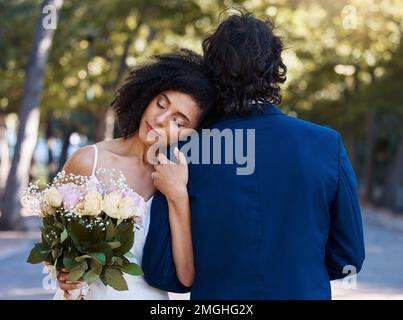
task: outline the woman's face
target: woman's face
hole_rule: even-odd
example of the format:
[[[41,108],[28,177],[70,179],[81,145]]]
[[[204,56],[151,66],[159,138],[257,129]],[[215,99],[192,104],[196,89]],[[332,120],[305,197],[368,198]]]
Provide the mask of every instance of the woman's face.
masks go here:
[[[196,128],[201,114],[201,110],[198,104],[191,95],[175,91],[170,90],[162,92],[158,95],[150,102],[142,116],[139,129],[139,138],[146,144],[151,145],[158,140],[159,144],[169,145],[177,141],[181,138],[189,134],[192,130]]]

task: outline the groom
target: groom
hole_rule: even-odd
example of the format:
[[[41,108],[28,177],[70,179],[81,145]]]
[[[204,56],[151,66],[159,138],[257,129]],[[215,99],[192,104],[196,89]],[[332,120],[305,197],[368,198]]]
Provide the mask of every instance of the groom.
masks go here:
[[[238,164],[189,164],[189,178],[188,187],[192,218],[192,233],[195,263],[195,279],[191,288],[184,287],[177,279],[173,262],[166,199],[160,192],[155,195],[152,203],[150,227],[144,250],[142,266],[149,285],[171,292],[191,292],[191,299],[331,299],[330,281],[360,272],[364,257],[363,229],[355,176],[339,133],[331,129],[287,116],[274,105],[281,102],[279,84],[285,81],[286,68],[281,59],[282,40],[273,34],[273,26],[247,13],[231,16],[221,23],[215,32],[204,40],[203,46],[205,61],[219,90],[218,111],[223,115],[210,129],[226,130],[231,133],[242,132],[253,129],[254,171],[247,174],[237,174]],[[200,148],[200,154],[211,152],[210,148]],[[220,145],[221,159],[228,155]],[[248,140],[241,143],[246,151]]]

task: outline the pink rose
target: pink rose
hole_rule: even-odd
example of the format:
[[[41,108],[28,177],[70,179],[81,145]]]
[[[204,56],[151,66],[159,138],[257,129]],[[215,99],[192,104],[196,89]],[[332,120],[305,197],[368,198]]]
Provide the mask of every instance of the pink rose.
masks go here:
[[[80,192],[79,187],[71,183],[68,183],[58,187],[58,191],[63,195],[63,205],[65,210],[71,210],[79,203],[80,197]]]
[[[144,214],[146,210],[147,205],[143,197],[142,197],[137,193],[131,190],[127,190],[123,195],[125,198],[126,196],[131,198],[134,202],[138,209],[138,212],[142,214],[136,214],[139,216]]]
[[[106,194],[111,193],[115,191],[117,191],[117,187],[113,186],[114,185],[109,185],[108,187],[107,185],[105,192]]]

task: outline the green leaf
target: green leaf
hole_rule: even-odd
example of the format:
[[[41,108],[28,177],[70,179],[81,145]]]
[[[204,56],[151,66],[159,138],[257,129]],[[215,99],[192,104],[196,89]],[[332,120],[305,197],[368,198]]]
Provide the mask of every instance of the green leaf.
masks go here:
[[[107,221],[110,222],[106,224],[106,241],[109,241],[113,239],[114,235],[115,228],[113,223],[111,222],[113,221]]]
[[[105,253],[101,252],[97,252],[93,253],[90,253],[89,255],[99,262],[101,265],[105,265],[106,263],[106,257]]]
[[[51,246],[52,248],[58,245],[59,243],[60,245],[60,239],[57,237],[52,241]]]
[[[39,255],[46,256],[51,252],[51,249],[49,247],[42,243],[36,243],[34,247],[34,248]]]
[[[45,260],[45,258],[41,255],[39,255],[35,249],[34,247],[31,251],[27,260],[28,263],[35,264],[39,263]]]
[[[76,262],[82,262],[86,260],[86,259],[90,259],[93,257],[89,255],[82,255],[77,257],[74,259]]]
[[[100,278],[103,284],[106,286],[108,285],[107,281],[106,281],[104,273],[100,275]]]
[[[133,227],[134,227],[133,223],[126,220],[126,221],[122,223],[117,227],[116,234],[116,240],[121,242],[122,245],[118,248],[114,250],[114,254],[115,256],[122,255],[126,254],[132,248],[134,241],[134,234]]]
[[[69,277],[69,281],[73,282],[78,280],[82,277],[88,266],[86,262],[81,262],[83,263],[79,263],[70,270]]]
[[[56,248],[52,250],[52,256],[55,261],[58,259],[62,252],[62,250],[60,248]]]
[[[99,274],[98,274],[93,270],[92,269],[90,270],[84,274],[83,279],[83,280],[89,284],[91,284],[96,281],[99,277]]]
[[[126,282],[122,274],[119,270],[111,268],[106,268],[104,276],[105,276],[105,280],[107,283],[109,285],[116,290],[121,291],[128,290],[128,287]]]
[[[101,242],[105,240],[105,234],[103,230],[102,232],[102,227],[98,226],[100,225],[94,225],[90,232],[90,238],[89,240],[93,243],[97,243]]]
[[[105,243],[96,243],[89,247],[89,252],[98,252],[103,253],[106,257],[106,259],[105,264],[109,264],[109,263],[111,260],[113,255],[113,251],[111,247]]]
[[[53,226],[54,219],[50,216],[43,218],[43,226],[47,231],[52,230],[54,231],[58,229],[57,228]]]
[[[67,229],[64,229],[62,233],[61,234],[61,243],[62,243],[66,240],[68,236],[68,232]]]
[[[45,244],[51,245],[51,243],[50,239],[49,239],[44,235],[48,234],[47,230],[43,227],[41,227],[41,235],[42,243],[47,243]]]
[[[124,256],[121,257],[123,261],[123,265],[131,263],[131,261],[127,258]]]
[[[121,242],[119,241],[111,241],[113,242],[108,242],[108,245],[113,249],[115,249],[121,247]]]
[[[34,264],[39,263],[46,260],[49,255],[51,252],[50,248],[45,245],[42,243],[36,243],[30,253],[29,257],[27,258],[27,262],[30,263]]]
[[[65,256],[63,258],[63,263],[64,267],[68,269],[72,269],[76,264],[76,262],[71,257]]]
[[[57,265],[59,260],[60,254],[59,257],[56,258],[53,264],[53,265],[56,269],[57,270],[61,270],[57,268]]]
[[[100,264],[97,260],[93,259],[95,260],[91,260],[90,265],[91,268],[96,274],[101,275],[103,268],[102,264]]]
[[[64,228],[63,224],[59,222],[55,219],[54,224],[58,229],[63,230]]]
[[[144,275],[144,274],[140,266],[134,263],[129,263],[131,264],[127,264],[120,268],[121,271],[128,274],[136,276],[139,276]]]
[[[125,257],[130,258],[136,258],[134,254],[130,251],[129,251],[125,254],[124,255]]]
[[[113,257],[112,258],[112,262],[114,265],[123,266],[123,259],[119,257],[115,256]]]
[[[73,220],[70,223],[67,227],[69,235],[76,246],[77,247],[78,247],[84,242],[89,240],[90,238],[90,232],[88,232],[86,228],[78,222]]]

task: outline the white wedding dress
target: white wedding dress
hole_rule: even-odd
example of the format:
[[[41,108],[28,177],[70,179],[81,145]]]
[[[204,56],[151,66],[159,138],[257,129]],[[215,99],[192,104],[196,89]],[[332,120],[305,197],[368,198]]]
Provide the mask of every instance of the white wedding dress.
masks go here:
[[[89,290],[85,297],[85,300],[169,300],[168,292],[149,286],[143,276],[134,276],[127,274],[123,274],[128,286],[128,290],[122,291],[118,291],[109,286],[105,286],[101,280],[99,279],[89,286]],[[144,218],[143,225],[135,229],[135,240],[131,251],[135,257],[128,259],[132,262],[135,262],[141,266],[143,251],[144,246],[149,226],[150,218],[150,211],[152,199],[151,197],[147,202],[147,207],[146,214]],[[97,179],[95,173],[98,157],[98,150],[96,145],[93,144],[95,154],[91,177],[91,179]],[[65,300],[63,291],[59,288],[58,288],[53,300]]]

